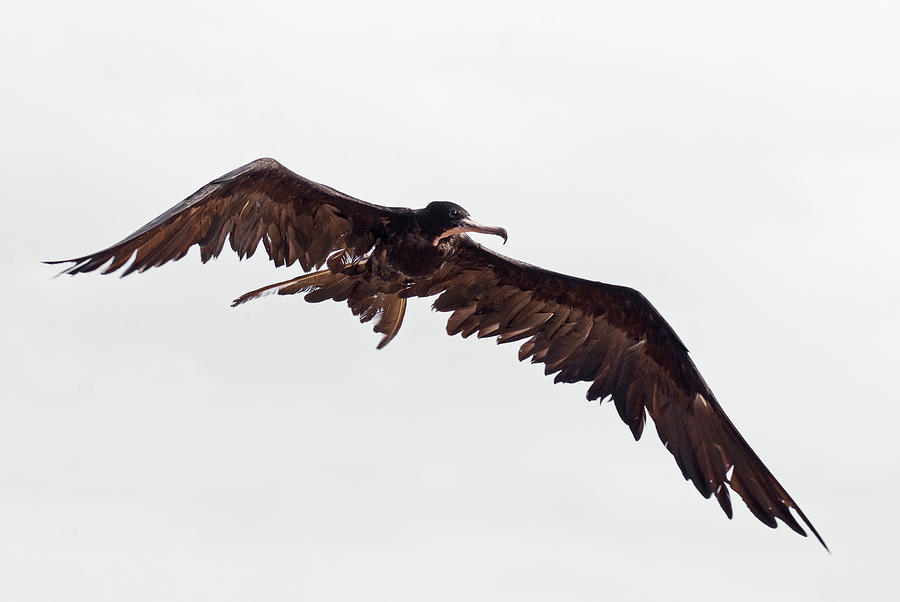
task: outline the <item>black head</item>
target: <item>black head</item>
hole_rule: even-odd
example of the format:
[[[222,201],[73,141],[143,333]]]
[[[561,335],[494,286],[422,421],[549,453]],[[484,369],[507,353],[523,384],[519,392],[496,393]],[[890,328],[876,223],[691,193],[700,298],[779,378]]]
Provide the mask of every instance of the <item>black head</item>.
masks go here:
[[[429,236],[435,245],[442,239],[465,232],[477,232],[496,235],[502,237],[505,243],[507,239],[507,232],[502,228],[484,226],[470,219],[468,211],[454,203],[446,201],[435,201],[430,203],[423,209],[417,210],[417,219],[424,233]]]

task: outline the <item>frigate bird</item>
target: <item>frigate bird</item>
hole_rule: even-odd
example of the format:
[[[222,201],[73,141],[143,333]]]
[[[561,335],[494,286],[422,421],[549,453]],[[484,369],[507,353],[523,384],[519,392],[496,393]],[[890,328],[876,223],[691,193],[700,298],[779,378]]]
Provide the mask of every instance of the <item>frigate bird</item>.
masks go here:
[[[435,201],[418,210],[373,205],[299,176],[272,159],[259,159],[221,176],[118,243],[90,255],[52,263],[74,263],[63,272],[74,275],[103,268],[104,275],[124,267],[124,275],[181,259],[196,244],[203,263],[220,254],[227,240],[240,258],[252,256],[260,243],[277,267],[299,263],[306,274],[246,293],[234,301],[234,306],[267,294],[291,295],[304,292],[306,301],[345,301],[362,323],[376,318],[374,330],[382,335],[378,349],[389,343],[400,329],[409,298],[437,296],[432,308],[449,314],[447,334],[497,338],[499,343],[523,341],[517,357],[544,364],[546,375],[555,374],[554,382],[588,382],[587,400],[611,399],[636,441],[642,435],[647,413],[653,419],[659,437],[685,476],[706,499],[713,495],[729,518],[733,516],[729,488],[738,494],[757,519],[774,529],[779,519],[800,535],[807,535],[792,509],[825,547],[824,541],[809,520],[732,424],[695,366],[680,338],[642,294],[631,288],[580,279],[507,258],[473,241],[466,233],[477,232],[508,238],[504,228],[481,226],[460,205]]]

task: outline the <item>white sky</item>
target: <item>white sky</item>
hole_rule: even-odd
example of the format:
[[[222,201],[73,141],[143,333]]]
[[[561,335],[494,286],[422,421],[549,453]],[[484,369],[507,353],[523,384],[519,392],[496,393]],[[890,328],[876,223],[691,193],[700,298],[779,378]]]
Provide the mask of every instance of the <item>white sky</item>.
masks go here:
[[[900,11],[893,2],[653,3],[455,3],[18,3],[5,12],[0,29],[2,165],[5,188],[0,253],[3,387],[0,422],[0,594],[3,600],[353,600],[883,600],[895,593],[900,465],[896,436],[900,230]],[[231,310],[234,296],[298,272],[275,269],[260,256],[241,264],[231,254],[202,267],[195,252],[177,264],[122,280],[94,275],[58,279],[38,261],[85,254],[120,239],[218,175],[259,156],[273,156],[301,174],[372,202],[416,207],[438,198],[460,202],[480,221],[508,228],[510,256],[583,277],[633,286],[644,292],[677,330],[733,421],[818,527],[834,552],[830,557],[812,540],[762,526],[737,499],[732,522],[685,481],[652,430],[636,445],[612,406],[584,403],[586,385],[554,386],[534,367],[516,363],[514,348],[444,336],[444,318],[413,302],[402,332],[385,351],[374,351],[379,339],[338,304],[307,305],[299,298],[268,298]]]

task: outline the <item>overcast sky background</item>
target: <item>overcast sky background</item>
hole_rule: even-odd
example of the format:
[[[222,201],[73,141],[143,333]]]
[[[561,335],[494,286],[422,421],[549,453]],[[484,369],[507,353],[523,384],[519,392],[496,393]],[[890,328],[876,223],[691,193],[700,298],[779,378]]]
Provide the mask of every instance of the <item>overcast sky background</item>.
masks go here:
[[[5,12],[0,34],[3,207],[0,247],[3,390],[0,408],[0,599],[25,601],[258,600],[878,600],[896,595],[900,455],[897,441],[900,149],[900,14],[894,2],[620,3],[359,3],[97,2],[18,3]],[[829,557],[814,540],[762,526],[736,497],[733,522],[685,481],[651,428],[637,445],[611,405],[584,402],[585,384],[553,386],[538,368],[516,363],[514,347],[443,335],[445,319],[421,300],[411,304],[403,330],[389,347],[376,353],[378,337],[339,304],[306,305],[299,297],[268,298],[231,310],[231,298],[299,271],[277,270],[260,255],[240,264],[231,253],[201,267],[196,251],[180,262],[122,280],[94,275],[51,279],[56,270],[38,261],[83,255],[117,241],[217,176],[260,156],[272,156],[303,175],[372,202],[418,207],[435,198],[457,201],[482,222],[510,230],[504,254],[587,278],[633,286],[645,293],[676,329],[734,423],[807,513],[834,551]]]

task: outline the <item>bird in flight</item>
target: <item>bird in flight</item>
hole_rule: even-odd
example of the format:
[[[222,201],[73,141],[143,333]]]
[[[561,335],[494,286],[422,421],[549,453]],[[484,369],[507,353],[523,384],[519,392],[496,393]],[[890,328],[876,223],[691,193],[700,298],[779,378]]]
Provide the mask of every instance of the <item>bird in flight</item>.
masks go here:
[[[365,202],[295,174],[273,159],[263,158],[236,169],[211,182],[117,244],[90,255],[51,263],[73,263],[62,273],[75,274],[102,269],[103,275],[125,267],[122,276],[180,259],[196,244],[204,263],[221,253],[227,240],[240,258],[251,257],[261,243],[276,267],[299,263],[306,274],[246,293],[232,302],[235,306],[268,294],[290,295],[304,292],[308,302],[345,301],[362,323],[375,319],[374,330],[383,335],[377,348],[386,346],[399,332],[409,298],[437,296],[433,309],[450,313],[446,331],[451,335],[496,337],[499,343],[522,342],[517,357],[542,364],[555,383],[588,382],[587,400],[610,399],[635,439],[640,439],[649,413],[661,440],[683,474],[706,499],[713,495],[729,518],[733,515],[729,489],[737,493],[757,519],[774,529],[779,519],[800,535],[807,536],[791,509],[825,547],[825,542],[790,495],[765,466],[726,415],[672,328],[641,293],[631,288],[580,279],[507,258],[473,241],[466,233],[473,232],[508,238],[505,229],[480,225],[461,207],[451,202],[432,202],[422,209],[386,207]]]

